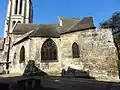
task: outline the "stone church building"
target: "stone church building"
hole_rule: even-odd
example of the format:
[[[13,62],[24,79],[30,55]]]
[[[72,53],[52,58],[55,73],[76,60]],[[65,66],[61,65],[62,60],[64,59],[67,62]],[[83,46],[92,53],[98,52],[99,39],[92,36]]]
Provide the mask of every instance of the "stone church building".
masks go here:
[[[72,68],[80,70],[89,71],[89,73],[91,77],[95,77],[96,79],[114,81],[118,80],[118,75],[117,64],[116,60],[118,60],[117,51],[115,46],[111,29],[96,29],[94,25],[94,22],[92,17],[84,17],[83,19],[75,18],[70,18],[58,17],[58,23],[54,24],[34,24],[32,23],[33,19],[33,12],[32,1],[30,0],[8,0],[8,5],[6,17],[5,21],[4,36],[4,40],[0,40],[0,65],[3,65],[5,71],[9,71],[9,73],[19,74],[23,74],[25,68],[29,60],[34,60],[37,67],[42,70],[51,75],[60,75],[62,69],[66,69],[70,66]]]

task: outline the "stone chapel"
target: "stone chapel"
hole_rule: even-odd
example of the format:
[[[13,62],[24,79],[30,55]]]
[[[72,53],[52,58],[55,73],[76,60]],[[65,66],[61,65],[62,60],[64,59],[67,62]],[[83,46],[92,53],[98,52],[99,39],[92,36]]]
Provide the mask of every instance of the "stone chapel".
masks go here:
[[[6,72],[17,74],[17,73],[22,74],[23,74],[25,68],[29,60],[34,60],[37,67],[42,70],[51,75],[58,75],[60,74],[62,69],[65,69],[69,67],[80,70],[89,71],[90,76],[97,78],[95,79],[114,81],[118,80],[117,59],[118,61],[117,51],[115,46],[111,29],[98,29],[94,26],[94,22],[93,17],[85,17],[81,19],[77,18],[72,18],[58,17],[58,23],[54,24],[34,24],[32,23],[33,19],[33,13],[32,0],[8,0],[8,5],[5,22],[4,35],[4,39],[0,41],[0,64]]]

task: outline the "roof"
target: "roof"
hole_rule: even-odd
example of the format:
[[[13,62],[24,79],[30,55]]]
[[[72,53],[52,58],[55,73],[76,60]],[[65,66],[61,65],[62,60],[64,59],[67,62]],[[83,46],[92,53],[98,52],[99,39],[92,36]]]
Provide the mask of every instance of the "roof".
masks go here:
[[[50,37],[59,38],[60,36],[60,34],[57,30],[57,25],[39,25],[39,27],[29,36],[34,37]]]
[[[80,22],[80,19],[78,18],[69,18],[59,17],[59,20],[58,27],[59,25],[58,29],[60,33],[64,32],[69,28],[73,26],[79,22]],[[60,22],[61,19],[62,22]],[[61,24],[60,23],[62,23],[62,27]]]
[[[18,38],[20,39],[16,41],[18,42],[15,42],[15,44],[19,43],[24,40],[29,38],[30,37],[44,37],[55,38],[59,38],[60,36],[60,35],[73,32],[85,30],[91,29],[95,28],[93,21],[93,18],[91,17],[85,17],[81,20],[77,18],[67,18],[59,17],[59,23],[57,24],[20,24],[16,25],[16,26],[12,33],[15,34],[19,34],[24,36],[22,38]]]
[[[72,32],[85,30],[95,28],[94,24],[93,19],[92,17],[84,17],[82,20],[77,23],[67,30],[67,31],[61,33],[68,33]]]
[[[67,18],[61,17],[58,19],[62,20],[62,26],[67,28],[75,24],[81,20],[78,18]]]
[[[4,42],[4,40],[0,40],[0,50],[3,50]]]
[[[38,26],[39,28],[39,24],[30,24],[32,23],[27,24],[23,23],[19,23],[19,25],[18,23],[12,33],[15,34],[24,34],[28,32],[37,28]]]
[[[29,31],[29,32],[24,34],[22,37],[18,38],[14,41],[13,45],[15,45],[29,38],[29,36],[35,31],[33,30]]]
[[[49,37],[55,38],[59,38],[60,37],[60,33],[56,30],[57,28],[57,26],[55,25],[41,25],[43,24],[39,25],[39,27],[37,27],[37,28],[26,33],[20,38],[16,39],[15,43],[14,41],[14,45],[15,45],[31,37],[46,37],[51,38]]]
[[[49,36],[55,37],[57,36],[57,37],[59,36],[58,31],[61,35],[63,33],[72,32],[74,31],[86,29],[93,28],[95,27],[93,22],[93,18],[91,17],[85,17],[81,20],[78,18],[69,18],[59,17],[59,23],[57,24],[29,24],[31,23],[27,24],[20,24],[16,25],[16,26],[12,33],[15,34],[24,34],[32,30],[36,30],[37,28],[36,34],[35,32],[33,36],[41,36],[48,37],[46,36],[50,37]],[[60,19],[62,22],[62,27],[60,24]]]

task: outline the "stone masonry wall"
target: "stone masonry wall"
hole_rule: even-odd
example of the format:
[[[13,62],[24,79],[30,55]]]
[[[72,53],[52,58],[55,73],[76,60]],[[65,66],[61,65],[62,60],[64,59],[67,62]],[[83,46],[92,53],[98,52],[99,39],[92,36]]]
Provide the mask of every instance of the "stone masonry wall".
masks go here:
[[[30,53],[29,48],[30,44],[30,40],[27,40],[23,42],[14,46],[12,46],[12,49],[10,51],[10,63],[11,61],[10,68],[10,73],[16,73],[23,74],[25,68],[29,60],[29,51]],[[23,45],[25,49],[25,63],[20,63],[22,64],[19,63],[20,57],[20,51],[22,47]]]
[[[12,47],[10,54],[10,59],[12,63],[10,69],[12,73],[20,73],[22,74],[26,65],[27,65],[28,60],[35,60],[37,68],[38,67],[49,74],[59,75],[60,74],[62,69],[65,68],[65,70],[69,66],[75,69],[83,70],[88,71],[90,72],[90,76],[93,77],[94,77],[99,80],[105,80],[114,81],[118,80],[118,75],[117,64],[116,59],[117,61],[118,57],[116,53],[116,48],[114,44],[113,39],[112,33],[110,29],[100,29],[95,31],[95,30],[90,29],[90,30],[76,32],[70,33],[65,34],[61,35],[61,38],[51,38],[56,44],[58,52],[58,61],[56,62],[41,62],[41,48],[43,44],[48,38],[37,37],[33,37]],[[72,45],[75,41],[78,44],[80,53],[80,58],[73,58],[72,55]],[[25,48],[25,56],[26,62],[23,64],[19,64],[20,54],[20,50],[23,45]],[[16,59],[14,59],[14,55],[16,52]]]
[[[89,30],[83,31],[67,34],[62,35],[61,38],[62,45],[61,46],[62,59],[62,64],[63,68],[65,68],[69,66],[73,68],[79,69],[87,71],[87,69],[90,73],[90,76],[95,77],[97,79],[110,80],[115,81],[113,80],[118,80],[117,64],[116,61],[118,58],[116,54],[116,48],[113,41],[112,33],[110,29],[102,29],[104,30],[99,30],[93,31],[95,30]],[[80,58],[75,59],[73,58],[72,57],[72,45],[75,41],[79,46],[80,54]]]
[[[58,61],[52,62],[41,62],[41,50],[43,43],[49,38],[31,38],[30,47],[32,47],[30,50],[30,58],[31,60],[35,60],[36,64],[36,66],[40,68],[42,70],[48,73],[49,74],[56,74],[60,73],[60,69],[61,65],[60,60],[61,62],[61,55],[60,42],[60,38],[51,38],[55,43],[57,47],[58,55]]]

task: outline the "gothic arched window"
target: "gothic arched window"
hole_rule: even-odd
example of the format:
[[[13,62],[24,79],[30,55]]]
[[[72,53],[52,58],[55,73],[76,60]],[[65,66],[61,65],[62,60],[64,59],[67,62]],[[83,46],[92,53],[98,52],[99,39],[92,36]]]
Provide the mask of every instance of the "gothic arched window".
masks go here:
[[[15,11],[14,13],[17,14],[18,4],[18,0],[16,0],[15,5],[15,9],[14,7]]]
[[[42,48],[41,49],[41,60],[42,62],[49,61],[47,62],[53,61],[57,61],[57,47],[54,41],[50,39],[47,39],[43,44]]]
[[[23,13],[22,12],[22,0],[20,0],[20,5],[19,14]]]
[[[19,63],[24,63],[25,61],[25,49],[23,45],[20,51],[20,59]]]
[[[73,58],[79,58],[80,57],[79,54],[80,54],[79,51],[79,45],[78,47],[77,43],[73,43],[72,48],[72,52]]]

